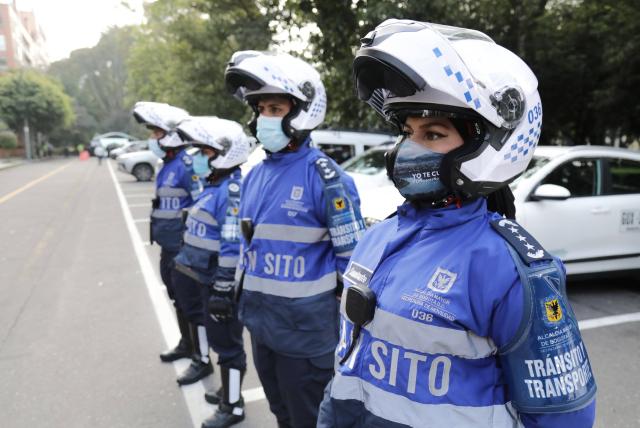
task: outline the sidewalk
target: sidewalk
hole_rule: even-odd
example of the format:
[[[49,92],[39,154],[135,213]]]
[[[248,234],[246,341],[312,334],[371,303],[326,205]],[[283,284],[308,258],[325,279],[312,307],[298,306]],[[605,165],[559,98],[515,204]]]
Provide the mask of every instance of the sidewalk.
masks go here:
[[[4,169],[10,168],[16,166],[23,164],[25,160],[21,158],[0,158],[0,171]]]

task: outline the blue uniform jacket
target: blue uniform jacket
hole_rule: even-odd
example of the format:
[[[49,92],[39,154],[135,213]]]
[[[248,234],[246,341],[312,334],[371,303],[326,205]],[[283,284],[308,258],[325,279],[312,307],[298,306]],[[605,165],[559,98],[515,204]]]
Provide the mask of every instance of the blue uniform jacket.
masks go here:
[[[323,153],[305,143],[296,152],[271,154],[248,174],[244,182],[240,218],[252,220],[254,234],[250,243],[243,239],[241,264],[237,277],[244,271],[243,288],[239,307],[241,319],[255,339],[277,352],[295,358],[319,358],[330,367],[332,363],[332,353],[337,342],[338,318],[335,292],[338,280],[345,268],[360,231],[354,232],[349,236],[355,240],[345,246],[349,227],[328,228],[328,203],[336,200],[338,207],[355,207],[359,218],[359,198],[353,180]],[[340,177],[339,195],[328,202],[325,195],[325,182],[316,164],[318,160],[332,179]],[[339,238],[339,253],[333,245],[336,229],[338,234],[348,231]]]
[[[186,222],[186,229],[184,233],[184,244],[175,259],[176,263],[189,267],[198,278],[198,282],[207,285],[211,285],[215,282],[225,286],[231,286],[233,281],[239,255],[240,247],[238,216],[239,210],[239,201],[241,189],[241,173],[238,168],[232,174],[213,184],[208,184],[190,209]]]
[[[379,224],[367,232],[354,251],[345,279],[345,287],[350,286],[350,278],[367,283],[377,297],[376,311],[372,322],[364,327],[353,353],[343,365],[336,364],[336,375],[327,389],[320,411],[318,427],[408,427],[434,428],[449,426],[458,428],[503,427],[592,427],[594,418],[595,401],[578,410],[555,414],[519,414],[512,406],[497,350],[513,338],[523,313],[523,289],[515,264],[504,239],[491,228],[489,221],[500,217],[486,210],[485,199],[477,199],[458,208],[419,209],[407,203],[399,208],[398,215]],[[351,343],[352,324],[342,315],[340,339],[336,352],[339,361]],[[382,254],[377,267],[374,254]]]
[[[151,238],[161,246],[164,250],[176,252],[180,249],[184,227],[182,220],[182,209],[190,207],[202,190],[202,184],[199,177],[193,173],[191,156],[183,149],[172,160],[166,160],[156,179],[156,197],[151,215]]]

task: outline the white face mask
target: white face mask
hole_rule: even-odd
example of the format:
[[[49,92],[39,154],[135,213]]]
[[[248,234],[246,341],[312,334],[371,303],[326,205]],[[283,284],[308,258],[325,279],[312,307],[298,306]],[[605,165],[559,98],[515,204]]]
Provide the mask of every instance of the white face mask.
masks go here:
[[[256,127],[258,140],[262,143],[265,149],[272,153],[278,152],[286,147],[290,141],[290,137],[286,136],[282,128],[282,117],[267,117],[260,115],[258,118]]]

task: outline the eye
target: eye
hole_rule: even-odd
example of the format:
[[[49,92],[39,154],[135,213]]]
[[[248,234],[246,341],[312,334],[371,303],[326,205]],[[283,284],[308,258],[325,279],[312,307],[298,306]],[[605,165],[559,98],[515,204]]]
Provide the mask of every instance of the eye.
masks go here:
[[[437,132],[426,132],[425,135],[425,139],[429,140],[430,141],[434,141],[439,140],[446,137],[445,135]]]

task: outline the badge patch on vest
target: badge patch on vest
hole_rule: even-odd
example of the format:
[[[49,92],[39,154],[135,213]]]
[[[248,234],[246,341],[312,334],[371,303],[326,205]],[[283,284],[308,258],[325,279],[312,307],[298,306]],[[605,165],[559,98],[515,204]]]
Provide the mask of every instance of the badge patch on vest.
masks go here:
[[[457,274],[449,271],[440,267],[439,266],[429,281],[427,287],[432,290],[441,293],[446,293],[450,290],[454,283],[457,277]]]
[[[347,207],[346,206],[344,198],[341,197],[333,199],[334,208],[339,211],[343,210]]]
[[[303,195],[304,189],[302,186],[293,186],[291,192],[290,198],[295,201],[300,200],[301,200]]]
[[[545,323],[549,324],[549,323],[553,324],[561,321],[563,317],[563,313],[562,308],[560,302],[558,298],[554,296],[551,296],[544,300],[544,306],[546,318]]]

